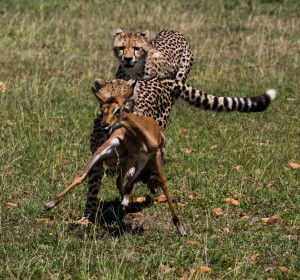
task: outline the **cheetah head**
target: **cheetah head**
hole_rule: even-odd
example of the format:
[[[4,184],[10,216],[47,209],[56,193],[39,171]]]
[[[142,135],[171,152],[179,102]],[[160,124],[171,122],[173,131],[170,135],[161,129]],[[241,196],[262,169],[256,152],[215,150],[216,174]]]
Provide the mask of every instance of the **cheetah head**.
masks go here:
[[[149,31],[147,30],[143,32],[131,33],[133,32],[124,32],[120,29],[116,29],[114,32],[113,43],[113,50],[116,57],[119,61],[122,66],[126,68],[132,68],[137,67],[142,64],[143,64],[145,60],[148,53],[149,47],[148,45]]]

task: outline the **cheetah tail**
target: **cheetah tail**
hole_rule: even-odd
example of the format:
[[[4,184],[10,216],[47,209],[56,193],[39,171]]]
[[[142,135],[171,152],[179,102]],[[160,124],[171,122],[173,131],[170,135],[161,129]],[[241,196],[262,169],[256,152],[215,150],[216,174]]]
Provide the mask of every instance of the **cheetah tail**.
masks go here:
[[[221,97],[215,96],[208,94],[196,89],[191,86],[181,83],[177,83],[177,91],[179,85],[179,91],[178,95],[184,99],[188,103],[197,107],[201,107],[208,110],[223,111],[228,111],[251,112],[260,112],[266,110],[270,103],[275,99],[276,95],[276,90],[272,89],[267,90],[264,94],[258,96],[252,97],[246,97],[242,98],[236,97]]]

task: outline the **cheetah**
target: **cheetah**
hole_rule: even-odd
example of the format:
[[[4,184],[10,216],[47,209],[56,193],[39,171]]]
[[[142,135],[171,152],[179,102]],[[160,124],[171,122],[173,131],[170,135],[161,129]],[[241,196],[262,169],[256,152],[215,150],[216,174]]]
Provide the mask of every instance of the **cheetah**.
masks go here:
[[[120,29],[116,29],[114,32],[113,43],[113,51],[120,64],[116,74],[116,78],[128,80],[132,79],[136,80],[156,78],[165,78],[174,79],[185,82],[193,62],[193,56],[190,47],[183,34],[172,30],[163,30],[158,33],[155,38],[149,41],[149,31],[147,30],[143,32],[125,32]]]
[[[132,91],[132,96],[125,106],[127,110],[139,116],[151,117],[155,119],[162,130],[165,130],[172,106],[179,97],[182,98],[191,105],[207,110],[221,111],[258,112],[264,111],[274,99],[276,95],[276,91],[272,89],[261,95],[254,97],[247,97],[243,98],[233,97],[218,97],[201,91],[179,80],[165,79],[153,78],[155,79],[137,81],[116,79],[110,81],[106,83],[101,80],[96,80],[93,90],[95,94],[100,91],[103,94],[109,96],[116,96],[123,93]],[[94,221],[96,211],[98,203],[98,192],[99,184],[103,176],[103,165],[99,164],[91,170],[88,180],[88,192],[85,212],[83,216],[87,218],[91,221]],[[94,122],[94,129],[91,135],[90,141],[92,154],[108,139],[109,121],[103,117],[103,113],[100,112]]]

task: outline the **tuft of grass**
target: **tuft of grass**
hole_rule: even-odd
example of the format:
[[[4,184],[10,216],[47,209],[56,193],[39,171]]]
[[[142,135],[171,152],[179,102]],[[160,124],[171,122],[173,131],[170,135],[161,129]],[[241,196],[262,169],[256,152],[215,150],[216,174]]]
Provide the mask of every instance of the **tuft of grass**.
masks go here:
[[[114,1],[0,1],[0,81],[8,86],[8,90],[0,93],[1,138],[0,147],[0,279],[176,279],[182,277],[188,279],[296,279],[300,277],[299,247],[300,217],[299,171],[285,167],[289,161],[300,162],[299,145],[300,122],[299,107],[299,29],[300,21],[298,1],[174,1],[162,3],[158,1],[133,1],[121,3]],[[198,88],[219,95],[244,96],[257,95],[272,87],[277,90],[278,96],[266,112],[256,114],[218,113],[196,110],[180,100],[174,106],[166,133],[167,143],[165,170],[175,206],[188,234],[188,238],[178,238],[166,203],[154,204],[142,210],[143,216],[126,215],[122,220],[118,212],[119,199],[113,175],[106,175],[101,186],[100,195],[102,223],[86,228],[74,225],[73,221],[81,217],[85,207],[86,183],[79,186],[53,211],[45,213],[42,205],[56,193],[63,189],[85,165],[90,157],[89,138],[98,104],[89,92],[95,78],[110,79],[114,77],[116,63],[111,50],[112,31],[117,28],[135,31],[150,30],[152,36],[164,28],[181,31],[191,43],[195,61],[187,82]],[[137,184],[133,197],[149,195],[143,184]],[[260,219],[280,215],[281,221],[273,224],[264,223]],[[225,202],[226,197],[240,201],[238,207]],[[211,273],[195,271],[201,266],[211,267]],[[214,213],[215,208],[222,208],[224,215],[217,217]]]

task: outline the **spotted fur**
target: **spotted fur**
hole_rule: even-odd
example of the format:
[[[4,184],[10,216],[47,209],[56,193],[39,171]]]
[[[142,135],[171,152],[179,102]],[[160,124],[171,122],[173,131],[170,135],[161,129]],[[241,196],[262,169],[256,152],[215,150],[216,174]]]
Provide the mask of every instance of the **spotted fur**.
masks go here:
[[[149,31],[132,33],[134,32],[124,32],[120,29],[114,30],[113,49],[114,53],[120,64],[120,65],[116,74],[116,78],[128,80],[131,79],[137,80],[155,78],[165,78],[176,79],[180,81],[185,81],[192,65],[193,61],[193,56],[188,43],[183,35],[178,32],[170,30],[163,30],[153,39],[149,42]]]

